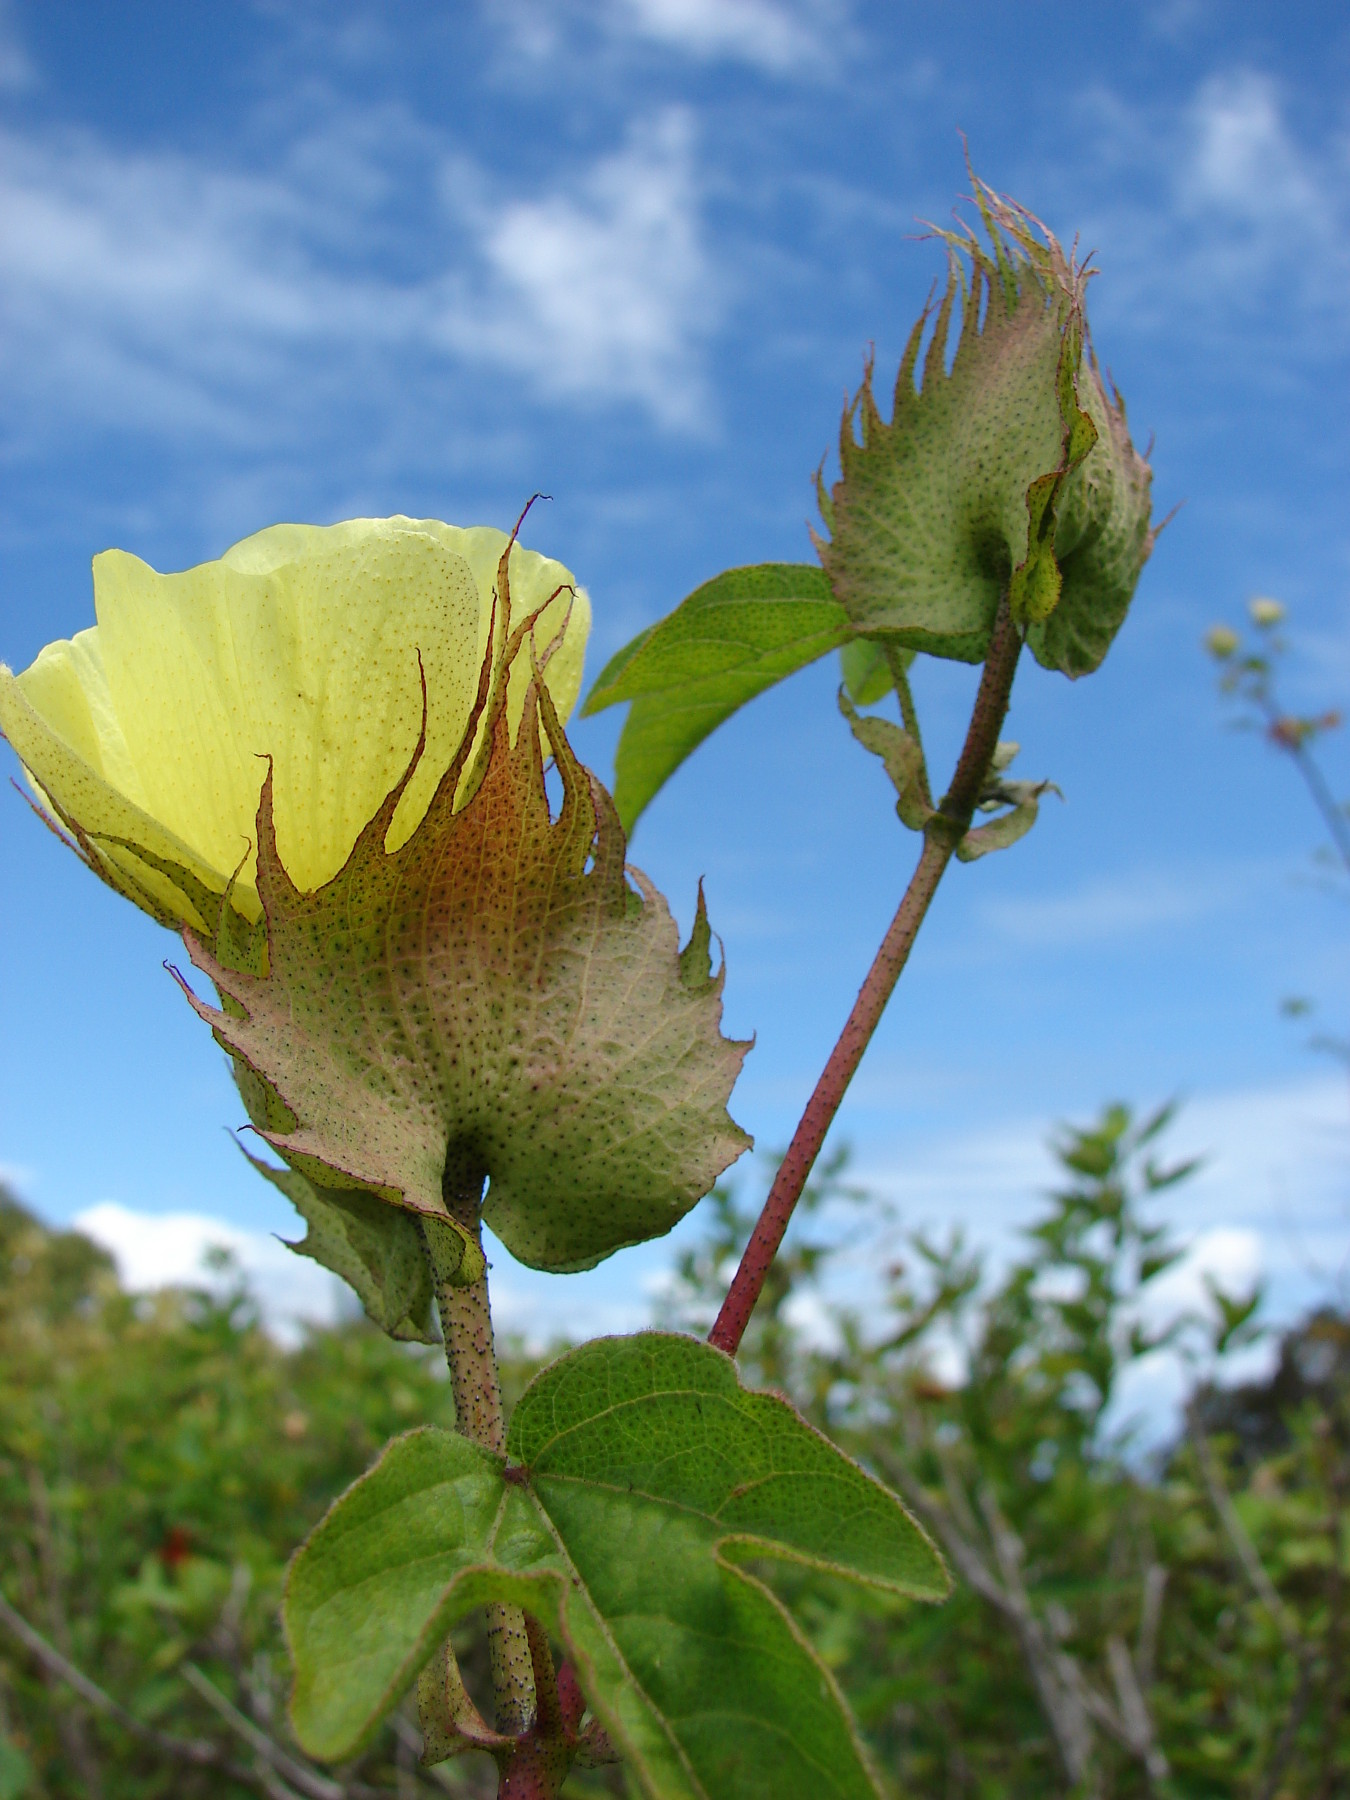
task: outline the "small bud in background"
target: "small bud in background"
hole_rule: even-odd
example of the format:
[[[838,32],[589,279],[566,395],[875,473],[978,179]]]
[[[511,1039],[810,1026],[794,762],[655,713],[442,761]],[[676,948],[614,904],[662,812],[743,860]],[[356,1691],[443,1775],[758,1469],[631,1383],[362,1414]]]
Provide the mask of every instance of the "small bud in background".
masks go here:
[[[1205,647],[1211,655],[1220,660],[1226,660],[1236,653],[1239,645],[1239,639],[1237,633],[1229,627],[1222,625],[1214,625],[1207,633],[1204,640]]]
[[[1249,601],[1248,611],[1253,623],[1261,629],[1272,629],[1282,623],[1286,615],[1286,608],[1281,602],[1273,598],[1258,595]]]

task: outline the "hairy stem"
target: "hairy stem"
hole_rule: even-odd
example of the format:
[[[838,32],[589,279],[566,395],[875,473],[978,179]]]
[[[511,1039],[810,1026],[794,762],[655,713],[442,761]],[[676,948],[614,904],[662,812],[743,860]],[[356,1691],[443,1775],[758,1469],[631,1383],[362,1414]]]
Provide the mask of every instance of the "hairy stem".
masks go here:
[[[908,959],[917,935],[956,846],[969,826],[1006,714],[1022,640],[1002,599],[965,740],[950,787],[928,828],[918,865],[798,1125],[709,1336],[709,1342],[733,1355],[737,1350],[793,1212],[846,1091]]]
[[[459,1285],[459,1239],[447,1227],[424,1219],[423,1233],[429,1255],[460,1433],[501,1455],[505,1448],[505,1426],[493,1336],[486,1272],[472,1283]],[[528,1730],[535,1711],[535,1692],[524,1614],[518,1606],[494,1602],[486,1610],[497,1731],[515,1736]],[[481,1243],[480,1208],[486,1174],[476,1160],[450,1147],[442,1188],[451,1216]]]
[[[572,1759],[574,1734],[569,1732],[547,1636],[541,1624],[526,1615],[526,1627],[536,1690],[539,1697],[535,1726],[517,1748],[504,1772],[498,1800],[555,1800]]]

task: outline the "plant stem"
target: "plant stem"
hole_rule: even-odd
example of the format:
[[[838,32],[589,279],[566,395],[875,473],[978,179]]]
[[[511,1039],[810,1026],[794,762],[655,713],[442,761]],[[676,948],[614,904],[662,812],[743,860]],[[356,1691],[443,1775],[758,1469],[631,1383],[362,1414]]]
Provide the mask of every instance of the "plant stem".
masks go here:
[[[1350,832],[1344,812],[1336,803],[1318,764],[1305,745],[1297,744],[1292,749],[1291,754],[1327,827],[1337,852],[1346,868],[1350,872]]]
[[[1337,854],[1346,868],[1350,872],[1350,827],[1344,810],[1336,801],[1296,719],[1291,719],[1280,707],[1273,689],[1271,673],[1267,670],[1250,693],[1264,721],[1268,740],[1291,756],[1328,831]]]
[[[517,1747],[503,1774],[498,1800],[555,1800],[570,1764],[575,1746],[575,1731],[569,1731],[547,1636],[541,1624],[527,1616],[526,1624],[536,1692],[539,1696],[535,1726]]]
[[[909,682],[907,668],[901,653],[891,646],[886,644],[884,653],[896,693],[903,727],[919,750],[919,782],[920,796],[925,806],[932,806],[930,782],[918,716]]]
[[[972,817],[1006,715],[1022,639],[1011,619],[1006,595],[1000,604],[966,737],[949,790],[927,828],[919,863],[794,1134],[708,1340],[731,1355],[736,1352],[797,1203],[844,1096],[900,976],[945,870]]]
[[[463,1435],[497,1453],[505,1453],[505,1425],[494,1345],[486,1272],[470,1285],[457,1284],[459,1253],[449,1228],[423,1219],[423,1232],[433,1276],[459,1430]],[[496,1728],[501,1734],[518,1735],[529,1729],[535,1710],[535,1694],[524,1612],[517,1606],[493,1602],[486,1609]],[[445,1168],[443,1191],[451,1216],[481,1244],[480,1208],[486,1174],[475,1159],[451,1145]]]

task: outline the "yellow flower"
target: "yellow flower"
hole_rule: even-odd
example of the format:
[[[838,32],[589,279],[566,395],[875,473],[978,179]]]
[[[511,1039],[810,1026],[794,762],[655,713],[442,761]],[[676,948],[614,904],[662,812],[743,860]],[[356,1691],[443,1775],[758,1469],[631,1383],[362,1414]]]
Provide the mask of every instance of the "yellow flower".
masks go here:
[[[422,716],[418,652],[427,678],[427,748],[393,818],[386,847],[396,849],[413,834],[464,732],[486,650],[498,564],[509,538],[500,530],[397,517],[321,526],[277,525],[244,540],[217,560],[177,574],[159,574],[133,555],[113,549],[93,559],[97,626],[47,646],[19,676],[0,663],[0,723],[44,805],[74,834],[85,857],[113,886],[167,924],[214,933],[213,906],[238,868],[235,898],[240,911],[257,920],[255,821],[267,756],[273,760],[276,837],[282,863],[298,888],[316,890],[339,872],[360,832],[409,765]],[[536,628],[541,647],[567,622],[565,637],[547,664],[547,683],[562,718],[568,716],[579,690],[590,606],[563,565],[516,545],[509,564],[513,618],[519,623],[556,593]],[[513,729],[519,722],[530,672],[526,655],[511,669],[508,706]]]

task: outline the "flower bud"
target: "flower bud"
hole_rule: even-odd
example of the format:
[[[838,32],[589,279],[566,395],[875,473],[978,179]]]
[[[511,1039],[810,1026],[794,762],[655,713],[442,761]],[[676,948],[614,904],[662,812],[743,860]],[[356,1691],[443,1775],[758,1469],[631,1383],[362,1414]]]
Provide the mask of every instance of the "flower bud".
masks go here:
[[[1211,655],[1220,660],[1226,660],[1236,653],[1240,641],[1236,632],[1228,626],[1218,624],[1210,628],[1204,639],[1205,647]]]
[[[1253,623],[1259,628],[1267,630],[1272,629],[1282,623],[1286,615],[1286,608],[1279,600],[1270,597],[1258,596],[1249,600],[1248,611]]]
[[[1104,382],[1087,340],[1084,294],[1088,274],[1031,215],[977,181],[974,192],[991,245],[987,248],[973,233],[941,233],[949,248],[949,277],[917,383],[919,348],[934,308],[926,308],[910,335],[896,383],[891,421],[883,421],[874,397],[870,364],[858,395],[845,411],[840,443],[841,479],[822,503],[831,537],[817,546],[835,595],[862,635],[957,660],[982,660],[1003,594],[1039,662],[1074,676],[1096,669],[1122,622],[1156,535],[1150,524],[1150,468],[1131,443],[1121,396]],[[948,367],[952,327],[958,341]]]

